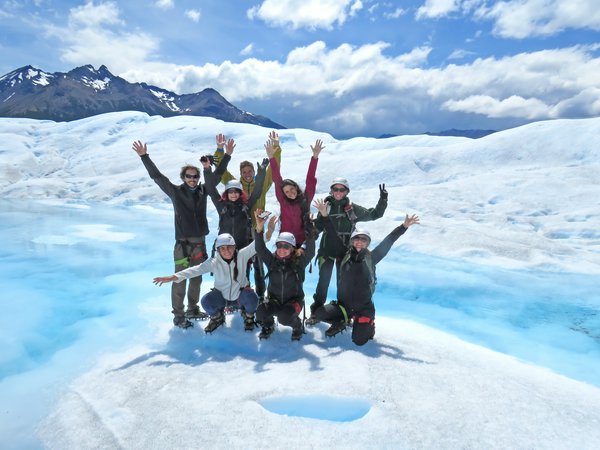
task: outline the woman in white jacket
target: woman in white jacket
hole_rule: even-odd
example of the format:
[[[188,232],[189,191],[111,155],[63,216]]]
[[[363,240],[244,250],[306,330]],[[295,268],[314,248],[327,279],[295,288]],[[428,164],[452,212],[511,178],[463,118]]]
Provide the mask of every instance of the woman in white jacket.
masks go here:
[[[252,331],[255,325],[254,316],[258,302],[258,296],[250,286],[247,276],[248,261],[256,254],[254,242],[239,250],[236,247],[234,238],[228,232],[217,236],[215,247],[217,251],[213,257],[196,266],[189,267],[170,276],[153,278],[153,282],[159,286],[167,282],[173,282],[177,283],[190,278],[196,277],[209,272],[214,274],[214,288],[201,298],[202,307],[210,316],[210,320],[204,331],[208,333],[213,331],[225,322],[224,307],[236,305],[241,307],[245,331]]]

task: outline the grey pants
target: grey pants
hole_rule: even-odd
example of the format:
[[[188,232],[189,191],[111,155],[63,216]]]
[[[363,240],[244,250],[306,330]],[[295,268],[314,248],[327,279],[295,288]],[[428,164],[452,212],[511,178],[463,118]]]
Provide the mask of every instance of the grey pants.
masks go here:
[[[193,310],[198,306],[200,295],[200,288],[202,281],[202,276],[198,276],[178,283],[172,283],[171,288],[172,314],[176,317],[183,317],[185,313],[185,306],[184,302],[187,288],[187,306],[188,310]],[[197,238],[189,238],[184,241],[179,239],[175,244],[174,251],[175,269],[176,273],[191,266],[195,266],[206,260],[207,256],[204,236]]]

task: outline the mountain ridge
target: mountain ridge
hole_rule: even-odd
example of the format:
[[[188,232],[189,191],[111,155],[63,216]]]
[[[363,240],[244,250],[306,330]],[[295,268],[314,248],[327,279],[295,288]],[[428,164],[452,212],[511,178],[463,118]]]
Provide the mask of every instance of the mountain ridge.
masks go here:
[[[0,117],[27,118],[58,121],[71,121],[110,112],[135,111],[166,117],[185,115],[211,117],[229,122],[246,123],[277,129],[287,128],[266,117],[241,110],[224,98],[219,92],[210,87],[196,93],[179,95],[167,90],[145,83],[131,83],[120,77],[113,75],[105,65],[101,65],[97,70],[91,65],[79,66],[67,72],[47,73],[28,64],[0,77]]]

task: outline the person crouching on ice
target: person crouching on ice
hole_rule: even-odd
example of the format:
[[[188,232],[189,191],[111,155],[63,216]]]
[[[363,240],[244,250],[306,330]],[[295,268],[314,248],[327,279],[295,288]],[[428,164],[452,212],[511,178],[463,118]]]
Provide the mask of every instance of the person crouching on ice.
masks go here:
[[[255,327],[254,316],[258,302],[258,297],[254,291],[249,285],[246,268],[250,259],[256,254],[254,241],[238,251],[234,239],[229,233],[223,233],[217,237],[215,245],[217,251],[215,256],[198,265],[189,268],[166,277],[157,277],[153,279],[154,284],[161,285],[167,282],[178,282],[210,272],[214,273],[214,288],[201,298],[202,307],[210,316],[210,321],[203,331],[211,333],[225,322],[224,307],[229,306],[240,306],[244,322],[244,329],[251,332]]]
[[[272,254],[266,247],[263,234],[266,217],[261,217],[261,210],[255,211],[256,225],[255,241],[257,254],[267,268],[268,278],[267,294],[264,301],[258,305],[256,312],[256,321],[263,326],[258,338],[267,339],[273,333],[275,316],[280,324],[292,327],[291,341],[301,340],[303,332],[303,324],[299,316],[304,306],[304,297],[303,284],[305,277],[305,269],[315,254],[315,233],[307,233],[305,243],[306,247],[305,251],[296,250],[296,240],[293,234],[289,232],[281,232],[276,240],[276,250]]]
[[[376,265],[387,255],[393,244],[411,225],[420,223],[418,215],[406,216],[404,223],[397,227],[378,245],[371,251],[367,248],[372,240],[368,231],[356,229],[352,232],[349,247],[345,248],[343,241],[336,233],[332,223],[328,216],[328,203],[317,199],[314,203],[324,220],[328,235],[332,236],[337,249],[337,255],[341,256],[341,261],[338,273],[337,292],[337,300],[320,307],[314,312],[318,320],[332,325],[325,332],[327,337],[332,337],[343,331],[350,319],[353,319],[352,340],[356,345],[362,346],[375,336],[375,308],[372,298],[375,288],[376,277],[375,272]]]

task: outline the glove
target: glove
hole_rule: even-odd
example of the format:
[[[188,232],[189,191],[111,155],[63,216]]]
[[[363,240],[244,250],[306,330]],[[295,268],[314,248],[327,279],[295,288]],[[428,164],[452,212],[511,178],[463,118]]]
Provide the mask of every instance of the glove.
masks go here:
[[[386,189],[385,188],[385,184],[379,184],[380,198],[386,200],[387,200],[388,196],[388,193]]]
[[[266,169],[269,164],[269,158],[263,158],[262,163],[260,164],[264,170],[265,169]]]

